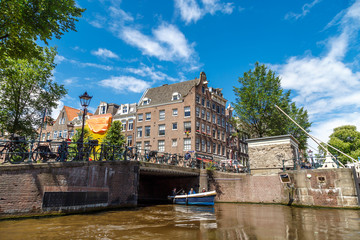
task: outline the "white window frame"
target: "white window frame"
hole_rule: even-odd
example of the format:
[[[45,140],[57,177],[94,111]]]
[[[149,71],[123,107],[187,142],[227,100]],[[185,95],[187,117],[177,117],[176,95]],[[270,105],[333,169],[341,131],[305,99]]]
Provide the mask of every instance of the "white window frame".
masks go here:
[[[186,151],[190,151],[191,149],[191,138],[184,138],[184,149],[182,150]]]
[[[165,152],[165,140],[158,140],[158,152]]]

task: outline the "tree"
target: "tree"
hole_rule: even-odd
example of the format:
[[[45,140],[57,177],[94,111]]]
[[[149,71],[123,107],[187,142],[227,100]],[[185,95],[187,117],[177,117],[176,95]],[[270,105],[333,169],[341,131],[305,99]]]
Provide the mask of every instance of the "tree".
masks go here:
[[[284,91],[281,87],[281,79],[270,69],[256,62],[255,69],[244,73],[243,77],[240,77],[238,81],[242,87],[234,87],[234,92],[236,96],[236,103],[234,103],[234,108],[239,121],[245,132],[249,133],[250,137],[261,137],[288,134],[292,134],[299,140],[301,149],[305,149],[307,136],[282,114],[276,109],[275,105],[280,107],[296,121],[308,132],[311,124],[308,120],[307,111],[302,108],[297,108],[295,103],[292,103],[290,99],[290,91]]]
[[[113,145],[122,147],[125,143],[125,137],[122,133],[122,126],[120,122],[118,121],[113,121],[111,125],[105,136],[102,142],[111,145]]]
[[[360,156],[360,132],[358,131],[357,130],[356,126],[350,125],[343,125],[345,126],[341,126],[334,129],[332,134],[330,135],[330,139],[328,143],[329,144],[356,159]],[[341,154],[335,150],[329,147],[328,146],[328,150],[334,155],[338,155],[338,160],[339,160],[344,164],[351,160],[347,157],[346,156]]]
[[[0,123],[1,127],[11,134],[16,134],[28,136],[34,136],[36,129],[40,126],[42,118],[41,115],[45,107],[50,111],[57,106],[57,102],[67,93],[63,85],[60,85],[53,81],[52,76],[52,72],[55,66],[54,61],[56,53],[55,49],[44,48],[41,54],[41,59],[14,59],[8,58],[6,67],[0,69],[0,105],[2,110],[0,112]]]
[[[21,58],[42,57],[43,49],[35,42],[39,40],[46,44],[55,36],[58,40],[66,32],[70,30],[76,31],[75,23],[85,10],[76,6],[75,0],[0,0],[0,7],[1,11],[0,18],[0,59],[5,59],[6,57],[15,58]]]

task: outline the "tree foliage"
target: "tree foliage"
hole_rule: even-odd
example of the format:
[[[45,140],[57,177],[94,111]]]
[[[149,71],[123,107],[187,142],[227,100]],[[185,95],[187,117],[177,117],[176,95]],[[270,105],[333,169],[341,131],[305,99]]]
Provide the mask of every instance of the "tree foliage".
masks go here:
[[[58,102],[67,92],[62,85],[57,84],[52,78],[52,72],[55,66],[54,59],[56,53],[55,49],[51,49],[45,48],[41,56],[42,60],[36,59],[14,59],[8,58],[6,67],[0,69],[0,104],[1,108],[0,115],[0,126],[11,134],[16,134],[28,136],[35,134],[35,130],[40,126],[42,118],[41,115],[45,107],[49,110],[56,107]]]
[[[291,91],[284,91],[281,86],[281,79],[270,69],[256,62],[255,69],[244,73],[243,77],[238,80],[240,87],[234,87],[234,92],[236,96],[236,103],[234,103],[234,108],[237,116],[242,127],[252,138],[287,134],[291,134],[300,141],[300,149],[305,149],[307,137],[302,131],[281,113],[276,109],[275,104],[283,110],[308,132],[311,125],[308,119],[307,111],[302,108],[297,108],[295,103],[291,102],[290,95]]]
[[[332,134],[330,135],[330,139],[328,143],[329,144],[334,147],[349,155],[355,159],[357,159],[360,155],[360,132],[358,131],[357,130],[356,126],[350,125],[343,125],[345,126],[341,126],[334,129]],[[344,155],[341,154],[335,150],[329,147],[328,146],[328,150],[334,155],[338,155],[338,160],[339,160],[344,164],[351,161],[349,158]]]
[[[121,122],[117,121],[113,121],[111,125],[105,136],[103,140],[103,143],[110,144],[108,145],[123,146],[125,143],[125,137],[122,133],[122,127]]]
[[[58,40],[66,32],[70,30],[76,31],[75,23],[85,9],[77,7],[74,0],[0,0],[0,7],[1,11],[0,18],[0,60],[6,57],[17,58],[22,58],[41,57],[43,49],[35,42],[39,40],[46,44],[55,36]]]

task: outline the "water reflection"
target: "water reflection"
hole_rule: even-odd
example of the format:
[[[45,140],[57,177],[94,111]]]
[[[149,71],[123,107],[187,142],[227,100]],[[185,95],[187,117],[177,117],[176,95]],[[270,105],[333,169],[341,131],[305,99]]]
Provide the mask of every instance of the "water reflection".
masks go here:
[[[221,204],[217,204],[213,207],[207,207],[172,205],[151,206],[124,211],[114,211],[83,215],[76,215],[52,218],[30,219],[15,221],[2,221],[0,225],[0,239],[172,239],[265,239],[360,239],[360,212],[355,210],[320,209],[296,208],[285,206],[267,205]]]

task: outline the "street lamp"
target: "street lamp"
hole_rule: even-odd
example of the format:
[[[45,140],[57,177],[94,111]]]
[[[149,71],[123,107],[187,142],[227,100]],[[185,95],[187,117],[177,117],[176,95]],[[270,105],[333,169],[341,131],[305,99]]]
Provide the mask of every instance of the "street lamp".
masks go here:
[[[83,108],[82,126],[81,136],[79,140],[80,144],[80,159],[82,159],[82,155],[84,138],[84,132],[85,118],[87,110],[87,108],[89,105],[92,98],[92,96],[88,95],[88,94],[85,90],[85,93],[83,95],[79,96],[81,105]]]

